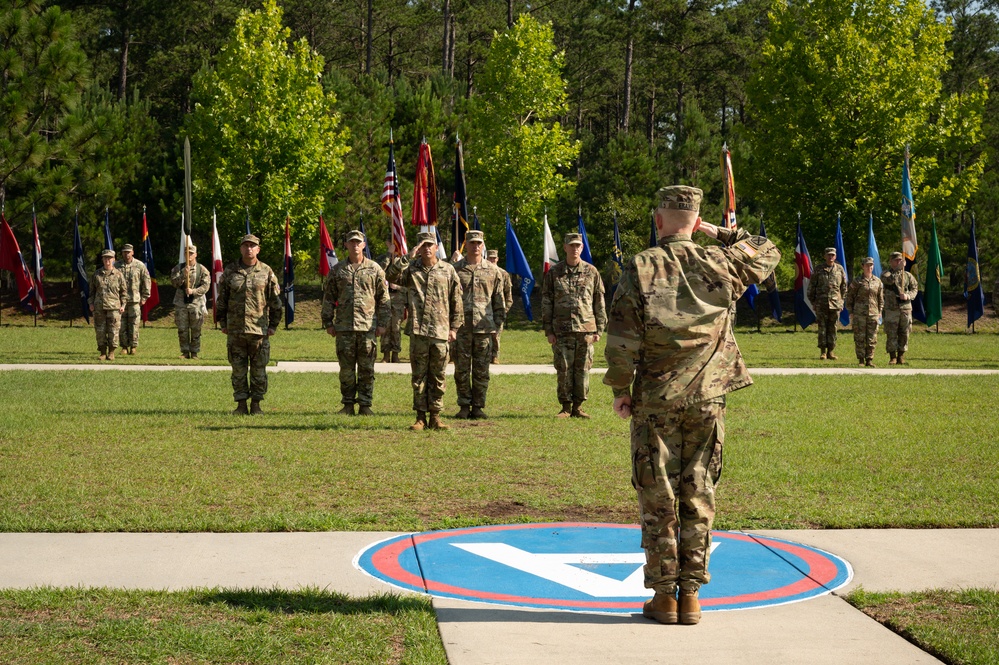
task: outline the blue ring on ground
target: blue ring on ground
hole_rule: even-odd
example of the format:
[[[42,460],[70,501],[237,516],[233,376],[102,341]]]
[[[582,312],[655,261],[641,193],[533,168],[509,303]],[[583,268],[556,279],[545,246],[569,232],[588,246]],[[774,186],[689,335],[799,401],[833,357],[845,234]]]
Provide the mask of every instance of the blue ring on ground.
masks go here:
[[[364,573],[398,588],[441,597],[519,607],[605,613],[640,613],[643,602],[653,594],[643,586],[644,554],[640,547],[640,529],[634,525],[587,523],[542,523],[486,526],[400,535],[370,545],[356,555],[354,565]],[[849,563],[835,555],[791,541],[742,532],[714,531],[709,568],[711,583],[701,587],[700,600],[703,611],[750,609],[802,601],[829,593],[847,584],[853,576]]]

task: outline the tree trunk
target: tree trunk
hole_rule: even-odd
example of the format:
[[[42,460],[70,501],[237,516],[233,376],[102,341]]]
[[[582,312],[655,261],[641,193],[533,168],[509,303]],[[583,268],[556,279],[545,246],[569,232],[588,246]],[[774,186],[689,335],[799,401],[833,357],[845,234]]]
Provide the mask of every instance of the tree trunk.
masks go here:
[[[367,0],[367,12],[366,35],[366,55],[365,74],[370,74],[372,70],[373,46],[373,0]]]
[[[654,146],[655,136],[655,100],[656,102],[654,85],[650,92],[648,117],[647,136],[650,149]]]
[[[442,71],[446,74],[453,76],[453,67],[449,68],[450,57],[452,50],[450,42],[451,36],[451,21],[453,20],[451,16],[451,5],[450,0],[444,0],[443,8],[444,29],[442,51]]]
[[[634,38],[632,26],[632,17],[634,9],[637,0],[629,0],[627,23],[627,32],[628,34],[625,59],[624,88],[623,113],[622,115],[621,128],[626,134],[629,130],[629,122],[631,107],[631,96],[632,72],[634,45]]]
[[[513,15],[513,0],[508,0],[507,5],[507,20],[508,28],[513,26],[514,22]]]
[[[128,59],[128,53],[130,38],[130,32],[127,26],[127,18],[123,17],[123,25],[121,26],[122,34],[120,49],[119,78],[118,87],[118,96],[119,100],[124,100],[126,95]]]
[[[448,74],[453,78],[455,67],[455,55],[456,33],[456,22],[453,15],[450,22],[450,34],[448,60]]]
[[[388,83],[391,87],[393,80],[392,73],[394,54],[394,31],[390,29],[388,32],[388,44],[387,61]]]

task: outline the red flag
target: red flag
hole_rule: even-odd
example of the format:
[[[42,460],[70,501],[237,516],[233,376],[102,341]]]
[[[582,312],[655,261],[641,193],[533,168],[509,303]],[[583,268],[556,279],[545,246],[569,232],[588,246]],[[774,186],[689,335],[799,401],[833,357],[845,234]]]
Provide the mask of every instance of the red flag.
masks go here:
[[[213,320],[217,322],[216,308],[218,293],[218,284],[222,277],[224,269],[222,259],[219,235],[218,234],[215,212],[213,209],[212,248],[212,267],[211,272],[213,303]]]
[[[334,247],[327,230],[322,214],[320,217],[320,249],[319,272],[322,277],[326,277],[338,262]]]
[[[44,273],[40,243],[37,225],[37,219],[33,209],[33,217],[34,267],[33,277],[35,286],[34,297],[34,302],[37,314],[43,312],[45,308],[45,297],[43,287],[43,281]]]
[[[155,268],[152,250],[148,232],[146,213],[144,208],[143,213],[143,229],[142,233],[143,243],[143,260],[150,275],[151,282],[150,295],[146,301],[141,307],[141,317],[142,321],[148,321],[150,312],[159,304],[160,300],[158,289],[158,285],[155,276]]]
[[[420,145],[414,185],[414,197],[411,221],[415,226],[436,226],[438,218],[436,181],[430,146],[425,142]]]
[[[14,275],[18,288],[19,299],[22,306],[30,311],[34,311],[34,286],[31,274],[24,259],[12,230],[4,216],[0,212],[0,269],[11,271]]]
[[[408,254],[408,249],[399,193],[397,170],[394,155],[394,146],[390,141],[390,150],[387,171],[385,175],[381,200],[383,210],[389,217],[391,221],[392,237],[392,253],[396,256]]]

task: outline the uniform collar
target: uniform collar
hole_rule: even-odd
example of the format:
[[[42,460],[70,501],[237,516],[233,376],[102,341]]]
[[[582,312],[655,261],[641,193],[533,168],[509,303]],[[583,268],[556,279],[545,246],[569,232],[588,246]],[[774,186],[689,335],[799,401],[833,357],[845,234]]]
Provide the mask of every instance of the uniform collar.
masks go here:
[[[658,244],[661,245],[678,242],[688,242],[692,240],[691,235],[687,234],[674,234],[665,236],[659,240]]]

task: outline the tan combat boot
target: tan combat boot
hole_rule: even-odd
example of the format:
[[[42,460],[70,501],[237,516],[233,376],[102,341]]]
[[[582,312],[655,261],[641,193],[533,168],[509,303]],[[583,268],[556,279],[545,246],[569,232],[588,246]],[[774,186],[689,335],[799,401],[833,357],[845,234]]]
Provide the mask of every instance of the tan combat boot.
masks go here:
[[[827,358],[831,360],[835,360],[839,358],[834,354],[832,349],[829,349],[827,353]]]
[[[699,603],[697,591],[687,592],[681,590],[679,597],[678,619],[680,624],[689,625],[697,624],[701,618],[701,609]]]
[[[390,352],[386,351],[383,354],[382,362],[385,363],[390,363],[391,359]]]
[[[571,408],[572,408],[570,403],[564,403],[561,410],[556,417],[562,419],[570,417],[571,413]]]
[[[99,360],[103,361],[106,360],[107,355],[106,354],[106,349],[102,348],[100,349],[99,350]]]
[[[361,405],[358,410],[358,416],[372,416],[375,414],[369,406]]]
[[[112,350],[108,352],[107,356],[107,360],[111,361],[115,360],[115,355],[113,350]]]
[[[590,419],[590,415],[583,411],[580,404],[573,404],[571,411],[570,416],[574,418]]]
[[[643,615],[660,623],[668,625],[677,623],[678,619],[678,603],[675,595],[657,590],[653,598],[645,602],[643,608]]]
[[[347,415],[351,416],[355,415],[354,408],[354,404],[344,404],[340,410],[335,413],[338,415]]]
[[[197,360],[195,359],[199,359],[199,357],[198,353],[196,353],[192,352],[190,355],[190,359]]]
[[[468,405],[463,405],[455,415],[454,418],[459,419],[468,419],[470,415],[470,411]]]
[[[260,400],[252,400],[250,408],[250,415],[258,415],[263,413],[260,404]]]
[[[230,413],[233,415],[248,415],[249,413],[247,407],[246,400],[237,400],[237,407]]]
[[[400,363],[400,361],[399,352],[393,351],[391,355],[391,362],[394,363]]]
[[[873,362],[873,359],[869,358],[868,358],[866,359],[865,360],[865,364],[867,367],[876,368],[876,366]]]
[[[895,354],[890,354],[890,358],[889,365],[894,365],[898,363],[897,358]]]
[[[133,346],[129,348],[128,353],[130,355],[135,355],[136,353],[137,348]]]
[[[429,429],[438,430],[448,430],[451,428],[440,421],[439,412],[430,412],[429,417],[428,423],[427,425]]]
[[[426,417],[426,413],[423,411],[417,411],[417,418],[415,423],[409,427],[410,430],[417,431],[423,431],[427,426]]]
[[[825,349],[820,349],[820,360],[824,360],[827,358],[827,354]]]
[[[897,356],[897,364],[900,365],[905,364],[903,359],[904,357],[904,353],[899,353]]]

